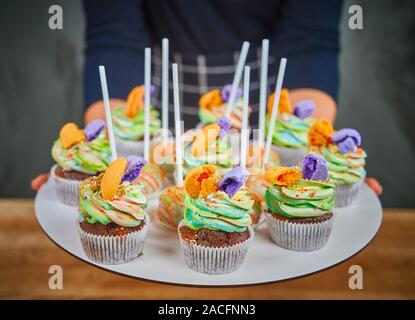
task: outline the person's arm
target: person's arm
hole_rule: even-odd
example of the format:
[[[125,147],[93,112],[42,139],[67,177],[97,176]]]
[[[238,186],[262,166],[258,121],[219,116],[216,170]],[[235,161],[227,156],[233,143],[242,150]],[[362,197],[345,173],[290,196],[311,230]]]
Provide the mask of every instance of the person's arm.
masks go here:
[[[316,103],[316,117],[323,117],[334,122],[336,113],[336,101],[338,85],[339,22],[342,4],[341,0],[310,1],[306,0],[287,0],[282,3],[281,9],[274,28],[275,37],[271,39],[273,54],[278,59],[285,56],[288,60],[284,82],[284,86],[290,89],[291,98],[294,104],[302,100],[311,99]]]
[[[149,39],[145,24],[142,8],[142,0],[126,0],[122,1],[110,0],[83,0],[86,23],[86,39],[84,77],[84,97],[85,111],[84,118],[85,124],[97,118],[105,120],[105,116],[102,98],[98,67],[100,64],[105,66],[111,106],[113,107],[122,103],[131,89],[143,82],[144,48],[149,45]],[[31,182],[32,187],[36,192],[47,181],[49,173],[37,175]]]
[[[339,21],[343,1],[337,0],[311,1],[307,0],[285,0],[274,31],[275,35],[274,42],[274,56],[278,59],[285,56],[288,60],[284,82],[284,86],[290,89],[290,95],[293,105],[303,100],[313,100],[316,105],[316,118],[325,118],[334,124],[336,113],[336,102],[339,79],[338,61],[339,45]],[[368,177],[364,180],[377,195],[382,195],[382,185],[374,178]]]
[[[83,0],[86,23],[86,38],[84,80],[84,100],[86,108],[84,119],[86,123],[98,118],[104,119],[104,113],[98,67],[100,65],[104,65],[106,69],[107,80],[111,102],[111,106],[116,106],[123,102],[131,89],[143,82],[144,48],[149,46],[149,37],[145,22],[142,0],[126,0],[122,1],[112,0]]]

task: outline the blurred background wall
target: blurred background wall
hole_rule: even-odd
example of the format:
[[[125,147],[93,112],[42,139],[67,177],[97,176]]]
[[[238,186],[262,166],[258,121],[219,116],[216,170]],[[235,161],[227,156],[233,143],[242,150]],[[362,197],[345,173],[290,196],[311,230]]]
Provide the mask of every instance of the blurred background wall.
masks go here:
[[[81,82],[82,78],[84,18],[80,1],[15,0],[3,2],[0,12],[0,37],[1,41],[0,66],[0,197],[31,197],[35,195],[30,188],[30,179],[40,172],[46,172],[53,163],[50,153],[52,142],[57,136],[60,128],[65,122],[74,121],[81,124],[83,111]],[[378,178],[384,186],[384,194],[381,198],[383,205],[391,207],[415,207],[413,184],[415,180],[415,131],[414,127],[415,111],[412,95],[415,91],[415,2],[411,0],[381,0],[348,1],[344,3],[343,18],[340,24],[342,52],[340,56],[341,85],[338,99],[339,109],[336,127],[354,127],[362,133],[364,146],[368,153],[368,174]],[[347,27],[348,9],[351,4],[361,4],[364,14],[364,30],[351,30]],[[48,27],[48,7],[54,3],[63,7],[63,30],[52,31]]]

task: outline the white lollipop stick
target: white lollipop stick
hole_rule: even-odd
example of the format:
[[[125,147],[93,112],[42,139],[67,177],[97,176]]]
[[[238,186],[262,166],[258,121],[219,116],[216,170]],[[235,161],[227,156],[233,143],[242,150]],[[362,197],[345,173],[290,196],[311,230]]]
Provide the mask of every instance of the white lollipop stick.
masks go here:
[[[250,44],[249,42],[245,41],[242,46],[242,47],[238,61],[236,71],[234,76],[231,90],[226,109],[225,115],[228,119],[229,118],[234,104],[236,95],[241,79],[243,68],[245,64]]]
[[[243,97],[243,114],[242,119],[241,142],[241,146],[240,163],[241,167],[246,167],[246,162],[248,146],[247,147],[248,141],[249,132],[248,125],[248,115],[249,95],[250,73],[250,67],[245,66],[244,70],[244,74]]]
[[[282,86],[287,60],[286,58],[282,58],[280,62],[279,70],[275,90],[274,101],[268,131],[265,149],[265,154],[263,164],[263,168],[267,164],[270,154],[270,150],[272,142],[272,138],[278,113],[278,108]]]
[[[168,89],[169,74],[168,70],[169,52],[169,41],[167,38],[163,38],[162,41],[162,118],[163,140],[165,142],[167,142],[169,121],[168,119],[169,115],[169,96],[168,92],[169,88]]]
[[[179,87],[178,72],[178,68],[177,64],[172,64],[173,82],[173,91],[174,105],[175,123],[175,127],[176,141],[175,139],[176,147],[176,162],[177,182],[177,186],[182,187],[183,185],[183,175],[182,152],[182,142],[180,113]]]
[[[145,48],[145,64],[144,85],[145,89],[144,100],[144,112],[145,110],[144,117],[144,158],[148,163],[150,152],[150,108],[151,92],[150,88],[151,84],[151,48]]]
[[[269,44],[269,39],[262,40],[261,61],[260,87],[259,104],[259,115],[258,130],[259,128],[258,137],[258,144],[261,151],[264,146],[265,134],[265,127],[266,105],[267,93],[268,71]]]
[[[102,92],[104,103],[105,115],[106,117],[107,129],[109,140],[111,152],[111,160],[114,161],[117,159],[117,153],[116,148],[113,128],[112,121],[110,105],[109,100],[108,88],[107,84],[105,68],[104,66],[99,66],[99,71],[101,84]]]

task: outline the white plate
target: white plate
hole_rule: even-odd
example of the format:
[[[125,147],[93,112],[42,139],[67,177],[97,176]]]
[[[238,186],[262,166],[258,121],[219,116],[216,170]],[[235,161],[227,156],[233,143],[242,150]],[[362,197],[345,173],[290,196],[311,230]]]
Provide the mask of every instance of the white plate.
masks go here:
[[[255,238],[242,267],[233,273],[224,275],[208,275],[200,274],[187,268],[181,253],[178,236],[176,232],[166,229],[157,222],[153,214],[159,201],[152,201],[149,208],[152,223],[148,232],[143,256],[126,264],[111,266],[97,264],[89,260],[83,251],[79,237],[76,230],[75,223],[78,214],[76,208],[60,204],[50,183],[46,183],[37,194],[35,201],[35,207],[36,215],[41,227],[53,242],[66,251],[80,259],[104,269],[124,275],[141,279],[174,284],[209,286],[227,286],[259,284],[278,281],[307,275],[333,266],[349,258],[361,250],[370,242],[377,232],[380,226],[382,218],[382,207],[377,197],[365,184],[362,188],[357,199],[352,206],[335,210],[336,217],[332,234],[327,245],[322,250],[311,252],[293,252],[276,246],[270,239],[266,224],[261,225],[255,234]]]

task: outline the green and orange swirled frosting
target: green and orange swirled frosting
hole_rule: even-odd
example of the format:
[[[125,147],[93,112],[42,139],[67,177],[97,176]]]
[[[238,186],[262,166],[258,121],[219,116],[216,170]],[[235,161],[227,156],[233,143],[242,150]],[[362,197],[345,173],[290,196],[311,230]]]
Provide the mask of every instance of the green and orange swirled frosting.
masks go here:
[[[220,117],[216,123],[204,126],[198,133],[191,143],[188,143],[184,148],[184,165],[183,167],[184,175],[187,175],[189,171],[203,164],[211,164],[216,166],[219,174],[222,174],[231,168],[232,164],[232,150],[226,139],[222,139],[230,128],[230,124],[228,119],[224,117]]]
[[[365,166],[367,154],[361,147],[361,138],[359,133],[353,129],[343,129],[335,131],[327,120],[319,120],[311,127],[309,134],[309,149],[313,152],[319,153],[324,157],[328,164],[330,180],[337,185],[357,183],[365,177],[366,173]]]
[[[218,118],[219,118],[225,114],[232,85],[229,84],[224,86],[221,90],[218,89],[212,90],[202,95],[199,100],[199,115],[200,121],[204,124],[211,124],[216,122]],[[243,115],[242,106],[243,108],[242,90],[238,89],[236,92],[235,100],[229,119],[230,117],[231,124],[233,128],[240,129],[242,128],[242,113]],[[249,107],[249,113],[251,110]]]
[[[86,219],[88,223],[100,223],[106,225],[110,223],[114,223],[123,227],[135,227],[141,224],[145,217],[144,209],[147,205],[147,200],[142,191],[142,185],[130,182],[136,178],[145,162],[139,157],[131,157],[126,159],[120,158],[113,162],[104,173],[98,176],[89,178],[84,181],[80,188],[80,199],[79,210],[82,217]]]
[[[305,157],[302,170],[296,167],[278,167],[268,170],[265,175],[270,184],[265,193],[265,198],[268,208],[274,214],[288,218],[307,218],[321,216],[332,211],[335,204],[335,186],[328,178],[327,162],[320,156],[316,154],[311,154]]]
[[[278,117],[274,127],[274,131],[272,139],[273,144],[281,147],[294,148],[303,148],[307,146],[307,139],[308,131],[315,120],[311,117],[314,111],[314,103],[311,101],[302,101],[293,108],[291,106],[291,102],[289,97],[289,93],[287,89],[283,89],[281,92],[278,108]],[[266,120],[266,131],[268,131],[270,116],[272,111],[274,100],[274,94],[269,97],[268,104],[268,112]]]
[[[54,142],[51,153],[53,158],[60,167],[66,171],[75,171],[93,175],[104,171],[107,167],[110,161],[110,149],[108,140],[106,137],[105,123],[100,120],[95,120],[89,124],[82,130],[77,127],[75,123],[69,123],[63,126],[60,132],[59,138]]]
[[[112,110],[112,117],[114,128],[114,132],[115,136],[121,139],[136,141],[143,139],[144,135],[144,88],[141,86],[137,86],[130,92],[125,105],[119,106]],[[152,106],[150,106],[150,134],[152,135],[161,128],[161,122],[159,118],[159,111]]]
[[[247,190],[242,188],[249,174],[246,169],[239,167],[233,169],[228,172],[221,178],[216,175],[216,167],[209,165],[203,165],[192,170],[187,176],[185,180],[184,187],[187,194],[185,201],[184,222],[187,226],[194,230],[206,229],[217,230],[227,232],[244,232],[252,223],[251,216],[253,209],[254,201]]]

